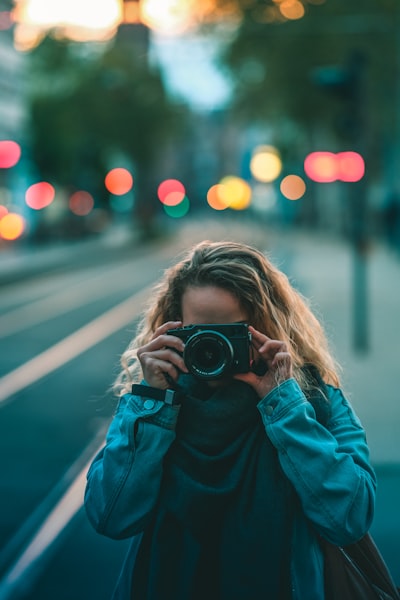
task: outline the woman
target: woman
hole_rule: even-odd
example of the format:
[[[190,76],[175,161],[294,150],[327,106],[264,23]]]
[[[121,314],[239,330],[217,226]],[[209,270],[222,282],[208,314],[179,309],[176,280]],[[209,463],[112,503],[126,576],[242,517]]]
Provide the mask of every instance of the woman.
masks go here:
[[[369,529],[373,516],[376,483],[363,428],[339,388],[339,379],[322,328],[299,293],[292,288],[286,276],[273,266],[259,250],[232,242],[203,242],[194,247],[178,264],[169,269],[151,296],[137,335],[122,358],[123,369],[116,383],[116,391],[121,398],[103,449],[95,459],[88,473],[85,503],[90,521],[98,532],[115,539],[132,537],[132,542],[113,598],[143,600],[191,600],[207,598],[214,600],[324,600],[323,558],[319,542],[321,536],[340,546],[354,542]],[[248,341],[225,338],[222,355],[232,341],[234,357],[240,355],[239,365],[227,362],[227,369],[214,368],[213,347],[194,348],[186,326],[200,324],[218,338],[219,325],[229,325],[249,334]],[[204,365],[201,370],[192,368],[197,359]]]

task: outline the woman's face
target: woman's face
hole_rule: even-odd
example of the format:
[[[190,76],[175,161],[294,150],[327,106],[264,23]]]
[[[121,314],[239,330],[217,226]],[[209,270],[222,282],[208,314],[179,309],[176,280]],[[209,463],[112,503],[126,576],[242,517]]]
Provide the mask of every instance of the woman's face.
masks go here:
[[[210,324],[243,322],[247,322],[249,317],[241,307],[237,298],[232,294],[223,288],[212,286],[206,286],[202,287],[191,287],[187,288],[182,297],[182,319],[183,325],[207,323]]]

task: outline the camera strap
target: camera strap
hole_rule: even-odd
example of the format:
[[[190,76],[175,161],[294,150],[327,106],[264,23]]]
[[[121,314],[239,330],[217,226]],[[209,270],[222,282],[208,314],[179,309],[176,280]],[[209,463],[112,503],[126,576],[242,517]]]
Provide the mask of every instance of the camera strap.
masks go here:
[[[176,392],[170,389],[163,390],[145,385],[137,384],[132,384],[132,394],[135,395],[152,399],[163,402],[167,404],[172,405],[179,404]]]

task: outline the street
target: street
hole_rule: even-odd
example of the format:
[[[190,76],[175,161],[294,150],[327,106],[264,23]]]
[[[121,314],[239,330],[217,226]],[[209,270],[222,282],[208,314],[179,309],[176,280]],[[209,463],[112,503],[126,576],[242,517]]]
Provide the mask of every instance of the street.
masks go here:
[[[362,356],[352,349],[351,323],[351,253],[343,242],[305,234],[293,235],[290,231],[268,232],[260,225],[237,221],[230,226],[209,223],[192,225],[175,236],[172,241],[124,255],[114,262],[101,259],[84,267],[35,276],[31,279],[12,282],[2,288],[0,298],[0,412],[0,540],[0,600],[80,600],[109,598],[129,541],[116,542],[99,536],[91,529],[82,507],[82,495],[87,467],[95,452],[100,448],[116,402],[108,390],[119,368],[118,359],[132,337],[137,318],[153,283],[184,247],[203,238],[234,237],[265,249],[317,309],[325,324],[343,369],[344,388],[365,426],[379,483],[376,514],[372,532],[396,580],[400,585],[400,520],[398,513],[400,498],[400,447],[398,443],[400,408],[396,394],[399,348],[399,323],[397,315],[400,293],[399,265],[378,248],[371,253],[370,280],[370,351]]]

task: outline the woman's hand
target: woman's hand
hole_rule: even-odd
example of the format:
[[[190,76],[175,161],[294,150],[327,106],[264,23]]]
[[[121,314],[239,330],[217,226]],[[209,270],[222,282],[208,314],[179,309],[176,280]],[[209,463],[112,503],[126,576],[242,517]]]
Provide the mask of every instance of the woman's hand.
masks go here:
[[[251,371],[247,373],[235,375],[235,379],[243,381],[252,386],[260,398],[265,397],[272,389],[293,376],[292,367],[292,359],[285,342],[272,339],[249,326],[249,330],[252,335],[252,345],[257,357],[255,363],[261,360],[266,366],[265,374],[259,375]]]
[[[150,342],[137,349],[137,356],[140,362],[142,369],[144,378],[148,385],[161,389],[167,389],[170,385],[168,379],[177,380],[180,371],[188,372],[181,355],[184,349],[184,342],[179,338],[167,334],[168,330],[182,326],[182,321],[170,321],[157,328]]]

